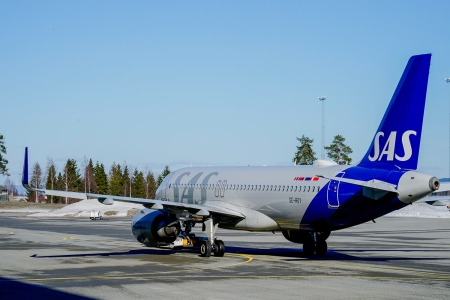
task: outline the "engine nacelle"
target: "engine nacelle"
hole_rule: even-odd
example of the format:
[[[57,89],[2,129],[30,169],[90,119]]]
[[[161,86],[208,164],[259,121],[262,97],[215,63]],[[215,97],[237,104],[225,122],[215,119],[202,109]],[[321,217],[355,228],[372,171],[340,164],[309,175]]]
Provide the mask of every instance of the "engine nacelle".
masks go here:
[[[302,244],[309,240],[313,239],[313,232],[309,231],[301,230],[291,230],[287,231],[282,231],[283,236],[289,241],[294,243],[298,243]],[[329,236],[330,235],[330,231],[319,231],[321,232],[316,232],[316,239],[319,240],[325,241]]]
[[[133,217],[132,224],[132,230],[133,234],[138,241],[144,244],[157,246],[160,245],[169,244],[175,241],[179,234],[181,226],[177,219],[169,216],[168,214],[160,211],[148,209],[142,209]]]

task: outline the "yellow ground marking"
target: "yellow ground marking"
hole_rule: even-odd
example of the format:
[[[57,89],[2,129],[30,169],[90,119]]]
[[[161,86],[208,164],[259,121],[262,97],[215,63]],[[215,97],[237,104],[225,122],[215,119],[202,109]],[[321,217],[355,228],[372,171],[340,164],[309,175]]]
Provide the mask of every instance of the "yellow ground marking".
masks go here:
[[[250,255],[242,254],[230,254],[226,256],[229,256],[242,258],[246,258],[246,260],[242,262],[233,263],[229,264],[213,266],[200,268],[191,268],[187,270],[178,270],[155,272],[138,273],[126,274],[121,274],[99,275],[87,276],[71,277],[49,278],[20,278],[21,281],[36,281],[69,280],[99,279],[111,279],[134,278],[148,278],[159,277],[163,274],[192,272],[196,271],[217,269],[222,268],[227,268],[248,263],[254,259]],[[178,275],[174,276],[168,276],[171,277],[177,277]],[[206,277],[211,278],[211,276],[203,276]],[[183,277],[183,275],[179,275],[179,277]],[[190,277],[189,275],[185,277]],[[231,278],[234,276],[230,276]]]
[[[364,269],[370,269],[387,271],[404,272],[420,274],[434,275],[439,276],[450,276],[450,272],[430,271],[424,271],[413,269],[394,267],[387,267],[372,265],[352,263],[348,263],[332,261],[324,261],[310,260],[306,258],[286,257],[271,257],[268,255],[255,255],[254,257],[255,259],[270,260],[276,260],[280,261],[291,262],[290,259],[296,259],[299,263],[303,263],[325,265],[329,265],[337,267],[346,267]]]
[[[420,274],[438,275],[441,276],[450,276],[450,272],[429,271],[424,271],[413,269],[405,268],[391,267],[387,267],[368,265],[363,265],[347,263],[325,262],[320,262],[323,263],[328,263],[332,265],[339,266],[344,266],[344,267],[348,266],[354,268],[360,268],[369,269],[382,270],[400,272],[404,272]]]
[[[387,267],[372,265],[352,263],[344,263],[333,261],[325,261],[311,260],[307,258],[300,257],[296,257],[284,256],[283,257],[267,255],[261,254],[263,255],[253,255],[255,259],[268,260],[273,260],[282,261],[290,263],[292,259],[296,260],[300,263],[319,264],[323,264],[330,265],[338,267],[348,267],[364,269],[368,269],[385,270],[403,272],[408,272],[426,274],[433,274],[441,276],[450,276],[450,272],[430,271],[424,271],[412,269],[395,267]]]
[[[74,277],[50,278],[20,278],[21,281],[58,281],[84,279],[135,279],[181,279],[185,278],[192,279],[262,279],[328,279],[335,278],[340,279],[344,278],[355,279],[363,279],[374,280],[372,279],[387,280],[412,281],[450,281],[450,278],[431,277],[406,277],[384,276],[362,276],[340,275],[196,275],[192,274],[188,275],[169,275],[165,276],[157,275],[149,275],[145,276],[132,274],[122,275],[108,276],[109,275],[100,276]]]

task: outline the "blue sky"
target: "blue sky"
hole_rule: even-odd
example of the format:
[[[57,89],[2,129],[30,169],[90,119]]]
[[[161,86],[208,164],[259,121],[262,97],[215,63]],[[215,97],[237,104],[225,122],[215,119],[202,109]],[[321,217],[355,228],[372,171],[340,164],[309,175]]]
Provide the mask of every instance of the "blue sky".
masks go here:
[[[449,115],[450,85],[442,80],[450,75],[450,27],[448,23],[449,1],[127,1],[2,1],[0,6],[0,96],[2,107],[0,131],[5,137],[10,172],[14,181],[19,181],[22,166],[24,145],[30,147],[30,161],[45,164],[48,156],[61,168],[69,157],[81,163],[84,157],[102,162],[108,167],[115,161],[159,173],[167,163],[171,169],[192,165],[261,165],[290,164],[297,145],[296,138],[303,134],[314,139],[314,149],[320,157],[321,125],[321,107],[317,96],[326,95],[326,144],[330,143],[334,135],[341,134],[354,151],[352,157],[356,162],[365,154],[409,57],[421,53],[433,53],[421,148],[419,169],[439,177],[449,177]]]

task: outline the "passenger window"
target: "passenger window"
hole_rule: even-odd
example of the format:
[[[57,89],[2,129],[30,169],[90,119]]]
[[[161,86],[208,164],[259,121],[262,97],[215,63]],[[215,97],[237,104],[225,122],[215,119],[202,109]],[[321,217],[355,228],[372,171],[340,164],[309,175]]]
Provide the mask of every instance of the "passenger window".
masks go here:
[[[317,192],[319,192],[320,188],[320,186],[317,187]]]
[[[304,192],[306,192],[306,186],[304,186],[303,191]]]
[[[262,188],[262,190],[265,190],[265,185],[263,185]]]
[[[258,190],[261,190],[261,185],[259,185],[258,188]]]
[[[310,192],[310,186],[308,186],[308,192]]]
[[[315,192],[315,186],[313,186],[312,192]]]

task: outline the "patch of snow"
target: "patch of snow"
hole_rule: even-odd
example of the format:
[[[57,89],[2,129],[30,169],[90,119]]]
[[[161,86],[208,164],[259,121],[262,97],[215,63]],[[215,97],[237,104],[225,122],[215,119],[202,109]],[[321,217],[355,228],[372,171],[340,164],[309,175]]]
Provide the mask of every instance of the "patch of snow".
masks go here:
[[[91,214],[91,211],[100,211],[103,216],[109,216],[113,215],[115,217],[127,217],[128,211],[135,209],[141,209],[144,207],[140,204],[135,204],[115,201],[113,205],[106,205],[99,203],[97,199],[90,199],[78,202],[53,211],[41,212],[29,215],[33,217],[85,217],[89,218]]]
[[[44,213],[52,211],[54,209],[49,208],[45,208],[29,207],[24,207],[20,208],[4,208],[0,209],[0,213]]]
[[[385,216],[390,217],[409,217],[430,218],[450,218],[450,213],[449,209],[445,206],[432,206],[428,204],[424,203],[415,203],[405,207],[401,209],[390,213]]]

